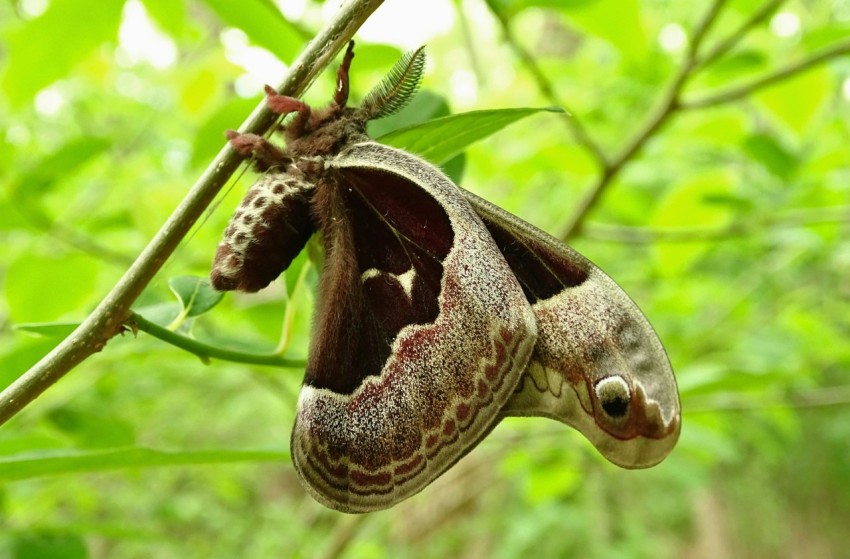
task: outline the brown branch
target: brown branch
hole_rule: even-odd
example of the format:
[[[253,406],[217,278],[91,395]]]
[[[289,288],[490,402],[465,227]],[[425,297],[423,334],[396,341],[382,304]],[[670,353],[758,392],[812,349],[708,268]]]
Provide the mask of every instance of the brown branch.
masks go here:
[[[683,101],[679,104],[682,109],[702,109],[737,100],[749,96],[758,90],[763,89],[797,74],[802,73],[839,56],[850,53],[850,40],[839,43],[805,59],[777,71],[745,84],[720,93],[709,95],[689,101]]]
[[[564,109],[564,118],[571,134],[578,143],[590,152],[602,169],[607,168],[608,164],[606,156],[599,145],[595,142],[575,115],[557,95],[553,85],[541,69],[532,55],[516,38],[511,29],[507,16],[491,6],[492,11],[499,23],[504,37],[526,69],[534,79],[540,92],[551,104]]]
[[[0,394],[0,424],[4,423],[77,365],[104,347],[108,340],[125,329],[125,323],[130,316],[130,307],[166,261],[241,163],[243,159],[226,144],[155,236],[119,281],[96,308],[74,332]],[[341,7],[331,22],[309,44],[291,67],[288,75],[278,89],[284,95],[298,96],[343,47],[372,12],[382,4],[383,0],[351,0]],[[267,132],[277,119],[262,101],[243,124],[239,131],[260,134]]]
[[[709,65],[723,56],[740,42],[752,28],[761,23],[776,11],[786,0],[771,0],[764,5],[747,20],[735,31],[709,51],[706,55],[698,57],[695,63],[697,66],[704,67]]]
[[[610,160],[597,181],[579,203],[578,207],[570,219],[561,238],[567,240],[580,233],[585,219],[621,170],[662,127],[679,107],[679,99],[685,84],[696,67],[697,53],[706,34],[717,18],[726,0],[715,0],[692,34],[688,52],[672,81],[668,87],[661,103],[646,122],[619,153]]]
[[[587,223],[583,231],[584,237],[595,240],[628,244],[685,243],[737,238],[762,234],[775,230],[821,225],[828,225],[840,223],[850,223],[850,206],[829,207],[798,210],[779,216],[762,220],[754,223],[750,220],[735,223],[722,227],[678,227],[656,228]]]

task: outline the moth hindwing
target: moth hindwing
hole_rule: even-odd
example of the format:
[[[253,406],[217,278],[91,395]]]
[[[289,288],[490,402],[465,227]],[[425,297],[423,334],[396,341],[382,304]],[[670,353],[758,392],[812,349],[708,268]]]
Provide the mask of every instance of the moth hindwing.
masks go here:
[[[292,433],[291,450],[295,468],[309,493],[326,505],[345,512],[362,512],[387,508],[421,490],[482,440],[504,415],[544,415],[577,427],[611,460],[626,467],[641,467],[659,461],[676,441],[679,419],[675,384],[663,347],[638,309],[616,285],[587,260],[529,224],[458,188],[438,169],[414,155],[373,142],[364,134],[367,121],[397,111],[417,88],[424,62],[422,48],[404,57],[358,109],[347,107],[349,67],[354,56],[351,42],[340,66],[336,94],[330,106],[319,110],[267,88],[267,105],[278,114],[297,113],[284,128],[285,150],[258,136],[228,132],[231,144],[263,172],[234,215],[217,252],[211,276],[215,288],[254,291],[267,285],[289,265],[315,230],[321,232],[325,250],[308,361]]]

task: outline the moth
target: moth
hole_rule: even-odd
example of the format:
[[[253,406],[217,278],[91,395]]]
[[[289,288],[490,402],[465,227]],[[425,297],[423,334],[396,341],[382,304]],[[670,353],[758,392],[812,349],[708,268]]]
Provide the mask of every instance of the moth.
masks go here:
[[[259,136],[228,131],[229,143],[262,173],[234,214],[217,249],[210,277],[216,290],[258,291],[282,274],[313,234],[320,233],[324,251],[309,355],[291,438],[292,462],[307,491],[323,505],[355,514],[387,508],[420,491],[477,445],[505,416],[545,416],[578,428],[611,462],[627,468],[649,467],[661,461],[675,445],[680,429],[680,408],[674,375],[659,339],[638,308],[617,285],[589,261],[548,234],[457,186],[436,167],[412,154],[372,141],[365,133],[367,121],[391,115],[403,107],[419,86],[425,60],[423,48],[406,54],[357,109],[348,107],[348,75],[354,52],[350,42],[337,74],[337,88],[330,106],[318,110],[266,87],[268,107],[280,115],[296,114],[282,126],[285,149]]]

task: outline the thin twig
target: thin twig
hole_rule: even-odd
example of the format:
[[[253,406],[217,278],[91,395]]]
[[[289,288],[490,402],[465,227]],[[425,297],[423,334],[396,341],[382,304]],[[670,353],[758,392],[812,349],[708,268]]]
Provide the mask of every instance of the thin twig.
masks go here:
[[[682,243],[699,242],[711,240],[720,240],[767,234],[773,230],[842,223],[850,223],[850,206],[836,206],[792,211],[784,215],[753,221],[749,220],[734,223],[721,227],[676,227],[656,228],[627,226],[593,223],[587,223],[583,231],[583,236],[589,239],[627,244]]]
[[[504,38],[514,51],[521,62],[534,79],[540,92],[553,105],[561,108],[565,111],[564,118],[571,134],[578,143],[590,152],[603,170],[609,165],[605,154],[601,148],[591,137],[573,111],[569,110],[564,101],[558,97],[552,84],[531,54],[514,36],[507,18],[504,14],[493,8],[494,15],[500,24]]]
[[[225,145],[152,240],[124,275],[97,307],[74,332],[0,394],[0,424],[4,423],[78,364],[103,348],[109,339],[124,330],[124,325],[130,316],[130,307],[156,274],[243,160],[235,151]],[[303,92],[312,80],[333,58],[374,10],[382,4],[383,0],[351,0],[339,9],[333,20],[309,44],[291,67],[289,74],[278,89],[283,94],[296,96]],[[277,119],[262,101],[242,125],[239,131],[260,134],[265,134]]]
[[[841,55],[850,54],[850,40],[834,45],[796,63],[745,84],[720,93],[709,95],[692,100],[685,100],[680,103],[680,109],[702,109],[737,100],[751,95],[757,91],[763,89],[788,78],[811,69]]]
[[[762,22],[774,13],[786,0],[771,0],[764,5],[739,27],[724,40],[719,43],[705,55],[697,58],[695,65],[701,67],[707,66],[723,56],[740,42],[747,34],[751,29]]]
[[[590,211],[598,202],[605,191],[622,169],[661,128],[679,107],[679,99],[685,84],[695,68],[698,53],[704,37],[717,18],[726,0],[715,0],[692,34],[688,52],[667,90],[661,103],[646,122],[620,152],[609,161],[596,183],[579,203],[578,207],[570,219],[561,238],[567,240],[580,233],[583,223]]]

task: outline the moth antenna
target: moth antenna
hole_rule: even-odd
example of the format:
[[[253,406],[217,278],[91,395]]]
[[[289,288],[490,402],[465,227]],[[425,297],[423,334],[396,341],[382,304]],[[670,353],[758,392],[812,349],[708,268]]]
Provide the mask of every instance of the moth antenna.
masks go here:
[[[417,49],[406,53],[394,66],[382,82],[372,89],[366,97],[361,108],[369,120],[381,118],[394,114],[405,106],[410,100],[420,84],[425,64],[424,45]]]

